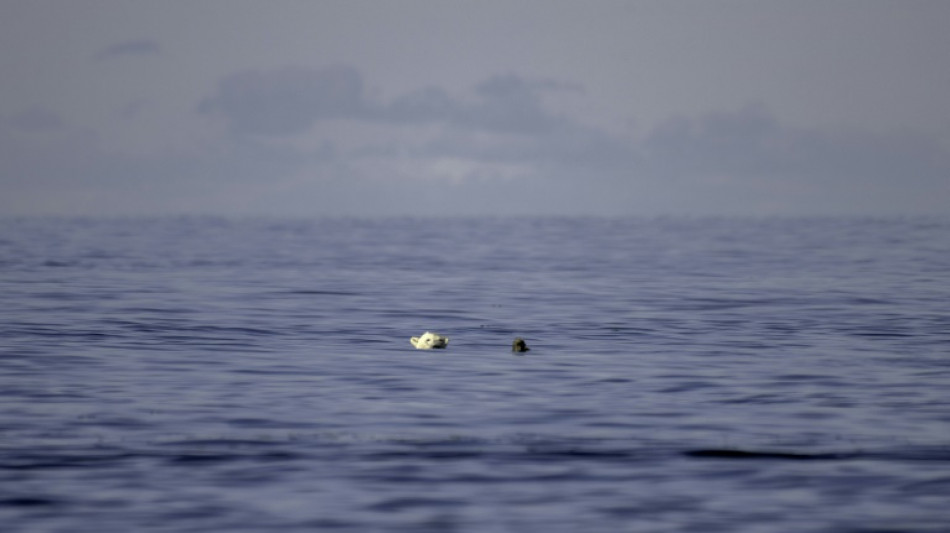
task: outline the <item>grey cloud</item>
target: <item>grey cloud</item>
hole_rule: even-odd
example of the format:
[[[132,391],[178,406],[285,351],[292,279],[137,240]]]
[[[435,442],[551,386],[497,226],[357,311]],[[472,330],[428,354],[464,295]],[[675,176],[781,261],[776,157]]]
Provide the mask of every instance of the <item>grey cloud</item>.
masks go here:
[[[488,163],[527,165],[548,176],[571,173],[588,176],[593,172],[615,176],[629,173],[637,169],[639,158],[637,147],[628,140],[612,136],[596,129],[565,121],[565,123],[533,135],[523,135],[495,132],[491,136],[468,130],[450,130],[421,147],[417,155],[425,157],[449,157],[473,160]]]
[[[631,142],[550,112],[542,99],[546,91],[581,91],[577,86],[546,80],[532,80],[509,74],[490,78],[475,87],[476,100],[468,101],[456,98],[439,88],[429,87],[396,98],[390,104],[377,107],[378,113],[373,117],[401,125],[432,123],[444,126],[437,137],[413,148],[412,155],[419,158],[453,158],[492,164],[531,166],[538,173],[551,176],[575,171],[581,173],[592,171],[620,173],[627,172],[636,165],[636,150]]]
[[[675,117],[656,127],[643,142],[643,147],[654,164],[653,170],[661,174],[673,176],[699,173],[742,174],[759,174],[789,167],[792,162],[786,159],[795,157],[796,135],[791,135],[761,106],[748,106],[738,111],[715,113],[698,118]]]
[[[477,85],[474,90],[478,98],[475,102],[467,102],[453,97],[440,88],[428,87],[396,98],[389,104],[379,108],[379,118],[405,123],[428,122],[440,122],[452,127],[470,130],[523,135],[541,134],[566,124],[565,120],[550,113],[543,107],[542,96],[544,91],[566,89],[577,90],[569,85],[551,81],[532,81],[513,74],[495,76]]]
[[[321,69],[290,67],[273,70],[251,70],[234,73],[220,80],[216,92],[198,105],[198,112],[223,117],[235,133],[275,137],[296,135],[306,132],[318,121],[328,119],[349,119],[397,125],[431,123],[467,130],[524,135],[536,135],[570,124],[564,119],[548,112],[542,101],[543,91],[579,89],[552,81],[530,81],[516,75],[495,76],[475,87],[476,101],[468,102],[452,96],[441,88],[429,87],[397,96],[389,102],[370,101],[363,93],[363,80],[358,71],[345,65]]]
[[[398,123],[404,123],[451,122],[457,120],[460,106],[459,102],[442,89],[435,87],[426,87],[395,98],[389,105],[382,109],[380,117],[386,120]]]
[[[547,131],[557,126],[561,121],[544,109],[540,95],[545,85],[533,84],[516,75],[504,75],[493,77],[477,86],[475,91],[483,99],[478,103],[463,110],[461,123],[476,128],[500,132],[529,134]]]
[[[762,106],[750,106],[733,112],[716,113],[696,118],[675,118],[656,128],[641,145],[641,174],[667,183],[666,190],[691,191],[692,195],[683,195],[682,200],[704,196],[710,205],[734,212],[752,211],[813,213],[879,213],[948,212],[950,208],[950,153],[938,138],[920,134],[844,131],[832,132],[791,127],[781,123]]]
[[[853,131],[833,133],[784,126],[761,105],[754,105],[732,112],[715,113],[697,118],[675,118],[657,127],[643,143],[643,151],[650,163],[651,171],[670,177],[713,174],[762,179],[839,180],[860,184],[875,180],[893,180],[911,174],[916,179],[932,179],[946,176],[950,168],[947,151],[941,148],[936,139],[906,134],[873,134]]]
[[[548,174],[572,169],[623,172],[633,164],[634,155],[631,143],[550,112],[542,98],[549,91],[582,91],[578,86],[549,80],[533,80],[510,74],[492,77],[477,85],[472,99],[459,98],[438,87],[426,87],[399,95],[387,102],[371,100],[364,95],[362,77],[354,68],[338,66],[323,69],[291,68],[265,71],[255,70],[234,73],[221,80],[214,94],[200,103],[198,110],[207,115],[223,118],[235,134],[264,137],[286,137],[306,133],[320,120],[341,119],[396,128],[393,139],[379,146],[366,146],[350,154],[354,158],[379,158],[386,154],[404,153],[415,159],[451,158],[478,162],[482,166],[494,164],[512,164],[529,165]],[[439,125],[435,138],[424,141],[402,137],[397,128],[417,125]]]
[[[158,43],[150,40],[132,40],[114,44],[104,48],[97,53],[95,57],[99,61],[126,56],[136,56],[155,55],[161,53],[161,48]]]
[[[289,136],[305,132],[321,119],[362,117],[366,114],[367,103],[364,99],[362,77],[355,69],[343,66],[335,66],[317,70],[313,69],[288,67],[274,70],[251,70],[238,72],[221,79],[214,94],[200,103],[197,110],[201,113],[223,116],[235,133],[268,136]]]
[[[52,134],[21,135],[0,123],[0,213],[31,214],[101,214],[203,212],[239,212],[276,183],[300,170],[308,163],[306,155],[285,147],[225,140],[204,150],[187,153],[124,154],[106,151],[96,143],[94,132],[64,128]]]

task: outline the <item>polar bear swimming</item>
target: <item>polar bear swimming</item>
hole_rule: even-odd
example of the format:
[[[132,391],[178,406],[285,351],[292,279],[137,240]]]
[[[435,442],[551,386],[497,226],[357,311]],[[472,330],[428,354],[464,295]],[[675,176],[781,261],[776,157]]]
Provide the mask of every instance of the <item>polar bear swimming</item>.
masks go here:
[[[411,337],[410,341],[413,346],[418,349],[441,349],[446,348],[450,338],[435,333],[426,331],[421,337]]]

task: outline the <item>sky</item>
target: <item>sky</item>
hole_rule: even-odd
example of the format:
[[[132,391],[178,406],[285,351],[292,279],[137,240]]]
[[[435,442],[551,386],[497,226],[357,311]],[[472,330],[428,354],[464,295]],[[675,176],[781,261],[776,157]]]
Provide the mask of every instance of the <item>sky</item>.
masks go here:
[[[204,214],[286,216],[467,215],[638,215],[871,216],[950,215],[950,2],[943,0],[479,0],[165,0],[0,0],[0,215],[123,215]]]

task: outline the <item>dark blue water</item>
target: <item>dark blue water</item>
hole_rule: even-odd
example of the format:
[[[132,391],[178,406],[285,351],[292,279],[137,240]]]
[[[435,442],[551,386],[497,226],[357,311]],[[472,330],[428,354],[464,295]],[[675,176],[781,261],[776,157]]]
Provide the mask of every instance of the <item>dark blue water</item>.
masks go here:
[[[303,531],[512,532],[936,532],[950,529],[950,219],[496,219],[234,220],[211,218],[125,219],[8,219],[0,221],[0,522],[3,532]],[[451,337],[447,350],[413,350],[408,339],[429,329]],[[521,356],[509,351],[514,336],[524,337],[533,350]]]

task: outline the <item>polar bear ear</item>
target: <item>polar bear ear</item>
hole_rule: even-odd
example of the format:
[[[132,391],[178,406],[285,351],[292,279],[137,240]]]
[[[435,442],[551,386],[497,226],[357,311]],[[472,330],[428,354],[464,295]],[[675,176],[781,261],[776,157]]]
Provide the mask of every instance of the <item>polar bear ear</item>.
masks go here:
[[[410,341],[411,343],[414,347],[418,347],[419,339],[419,337],[411,337]]]

